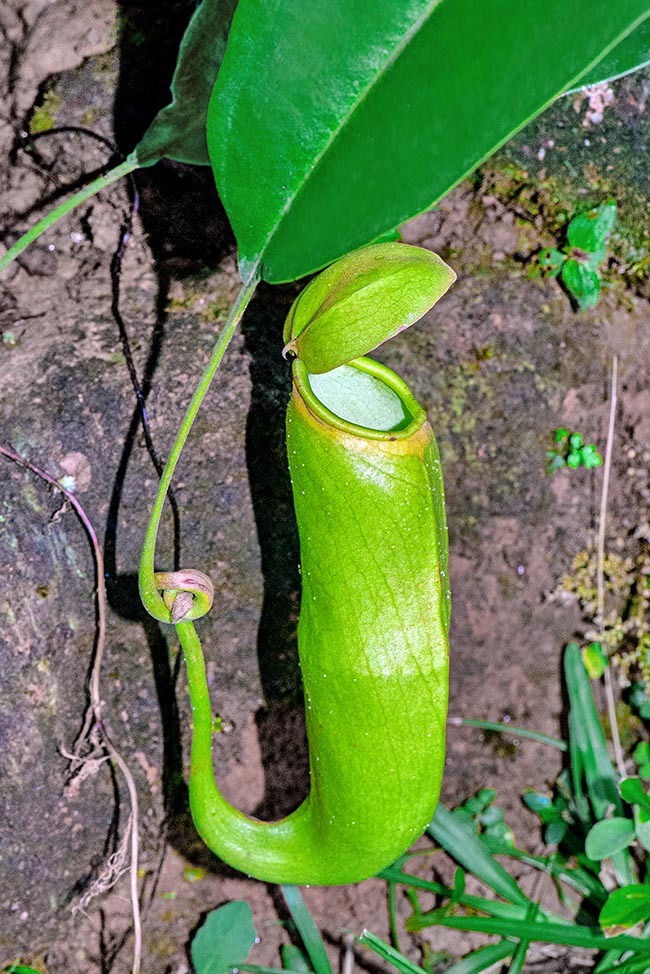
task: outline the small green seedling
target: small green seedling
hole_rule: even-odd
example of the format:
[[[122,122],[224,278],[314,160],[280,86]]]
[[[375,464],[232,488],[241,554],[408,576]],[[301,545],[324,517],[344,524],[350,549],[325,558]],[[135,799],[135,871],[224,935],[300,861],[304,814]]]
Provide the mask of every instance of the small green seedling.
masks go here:
[[[555,445],[553,449],[545,451],[548,460],[547,473],[553,473],[565,467],[576,469],[582,466],[589,469],[602,465],[602,458],[594,444],[584,444],[582,433],[572,432],[566,428],[560,427],[555,430],[553,438]]]
[[[192,938],[190,950],[194,974],[236,974],[240,972],[251,972],[273,974],[332,974],[332,970],[323,941],[299,889],[294,886],[282,886],[281,890],[291,917],[292,926],[302,941],[302,946],[284,944],[281,948],[282,968],[260,967],[247,961],[254,944],[261,942],[255,930],[251,908],[247,902],[242,900],[233,901],[209,912]]]
[[[553,248],[542,250],[539,256],[540,266],[552,277],[559,276],[580,310],[586,310],[597,305],[599,299],[601,286],[600,267],[606,257],[608,240],[616,220],[617,206],[616,201],[610,200],[585,213],[577,215],[569,223],[567,234],[567,243],[561,251]]]
[[[503,810],[494,804],[496,793],[495,789],[482,788],[474,797],[469,799],[461,806],[454,809],[453,814],[473,825],[475,832],[482,836],[487,845],[493,849],[514,845],[514,837],[512,831],[505,821]]]

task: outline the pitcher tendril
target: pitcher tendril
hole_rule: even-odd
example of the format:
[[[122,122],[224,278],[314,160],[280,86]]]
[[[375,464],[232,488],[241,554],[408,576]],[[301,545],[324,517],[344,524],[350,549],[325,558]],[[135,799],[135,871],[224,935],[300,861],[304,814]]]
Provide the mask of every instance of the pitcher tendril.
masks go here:
[[[155,584],[171,614],[171,621],[175,624],[199,619],[208,613],[214,602],[214,587],[209,577],[200,571],[189,569],[185,569],[174,572],[157,572],[154,576]]]
[[[139,587],[141,599],[148,612],[160,622],[175,623],[199,618],[209,610],[211,603],[205,608],[206,583],[212,593],[212,584],[205,574],[188,569],[175,573],[158,573],[168,579],[175,577],[170,591],[175,592],[170,604],[161,593],[167,586],[167,582],[158,585],[155,568],[155,556],[156,542],[164,505],[178,461],[200,407],[240,321],[259,281],[255,278],[250,284],[243,286],[214,347],[212,354],[189,404],[182,423],[162,473],[144,541],[139,573]],[[175,605],[185,588],[178,581],[178,575],[191,579],[187,590],[193,597],[192,604],[185,598]]]

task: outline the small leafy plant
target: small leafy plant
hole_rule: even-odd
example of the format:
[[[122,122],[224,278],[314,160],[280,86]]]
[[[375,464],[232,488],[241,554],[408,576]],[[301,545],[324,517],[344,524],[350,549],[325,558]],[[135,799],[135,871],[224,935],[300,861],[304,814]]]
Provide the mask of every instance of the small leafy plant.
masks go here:
[[[437,926],[500,936],[499,941],[474,951],[444,970],[449,974],[484,971],[510,957],[509,971],[521,972],[533,941],[594,950],[593,970],[601,974],[639,974],[650,970],[650,939],[631,929],[650,920],[650,886],[646,860],[650,845],[650,797],[640,777],[650,755],[648,747],[638,749],[639,774],[620,779],[613,766],[580,649],[574,642],[565,650],[564,669],[569,702],[568,740],[554,743],[568,754],[568,763],[551,793],[530,789],[523,795],[526,806],[538,815],[548,848],[543,855],[531,855],[508,840],[501,842],[480,821],[492,806],[492,790],[484,789],[461,808],[450,811],[440,804],[427,831],[437,844],[458,866],[453,884],[448,887],[406,871],[407,856],[380,874],[391,884],[405,885],[414,911],[405,924],[410,933]],[[551,911],[527,895],[496,855],[527,864],[550,878],[571,918],[563,912]],[[493,891],[498,900],[466,891],[466,879],[471,876]],[[427,911],[419,903],[419,890],[438,895],[438,906]]]
[[[601,288],[600,268],[607,255],[608,240],[616,220],[617,206],[616,201],[610,200],[585,213],[575,216],[569,223],[567,234],[567,242],[561,251],[553,248],[542,250],[539,256],[540,266],[547,271],[550,277],[561,277],[562,282],[576,303],[579,310],[586,310],[597,305]]]
[[[555,446],[546,453],[548,461],[547,473],[553,473],[565,467],[576,469],[582,466],[589,469],[602,465],[602,458],[596,448],[595,444],[584,444],[582,435],[578,432],[572,432],[567,428],[561,427],[555,430],[553,437]]]
[[[302,943],[302,948],[288,943],[281,947],[282,968],[263,968],[248,962],[249,953],[259,941],[254,927],[251,909],[248,903],[242,900],[233,901],[209,912],[191,941],[190,952],[194,974],[228,974],[247,970],[253,974],[302,974],[307,971],[316,974],[333,974],[323,941],[299,889],[294,886],[280,886],[292,920],[292,924]]]
[[[476,833],[482,836],[488,845],[493,845],[497,849],[501,849],[506,845],[514,845],[514,837],[512,831],[505,821],[503,809],[494,804],[496,793],[495,789],[482,788],[477,794],[455,809],[454,814],[472,825]]]

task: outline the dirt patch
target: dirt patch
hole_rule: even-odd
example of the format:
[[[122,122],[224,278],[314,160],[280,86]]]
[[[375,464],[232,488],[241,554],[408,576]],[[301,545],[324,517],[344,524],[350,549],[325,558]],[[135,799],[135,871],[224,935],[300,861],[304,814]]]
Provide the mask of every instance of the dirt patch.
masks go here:
[[[557,735],[561,730],[560,650],[581,626],[578,611],[548,598],[578,551],[594,542],[601,472],[545,473],[549,431],[566,424],[604,448],[611,355],[620,356],[620,394],[608,537],[617,550],[632,551],[638,527],[647,517],[650,434],[648,300],[643,260],[647,75],[621,82],[600,126],[587,132],[569,100],[557,106],[435,210],[404,227],[404,238],[441,252],[456,268],[460,281],[434,314],[381,350],[380,357],[403,375],[432,416],[443,459],[450,525],[453,599],[451,714],[508,721]],[[205,851],[190,823],[185,790],[190,713],[179,647],[138,608],[135,571],[157,475],[142,436],[120,336],[111,306],[116,293],[111,267],[134,188],[124,184],[86,205],[31,249],[0,283],[3,343],[0,347],[2,438],[56,476],[71,476],[105,546],[111,615],[104,683],[107,723],[134,770],[143,807],[145,969],[180,974],[188,970],[187,939],[207,909],[241,897],[251,902],[261,940],[254,963],[278,966],[278,945],[291,937],[278,891],[230,872]],[[70,917],[71,907],[117,842],[127,809],[123,786],[107,765],[73,792],[66,790],[61,746],[71,746],[85,706],[84,682],[95,633],[92,559],[82,531],[60,500],[32,477],[7,465],[2,483],[3,659],[0,712],[5,801],[0,879],[0,961],[44,962],[48,973],[129,971],[128,906],[124,881],[85,916]],[[212,692],[225,729],[215,748],[223,790],[238,807],[272,818],[290,811],[309,787],[294,636],[299,595],[298,557],[283,442],[288,376],[281,354],[281,327],[295,288],[262,288],[199,419],[176,482],[183,562],[208,570],[218,590],[216,616],[201,625]],[[124,5],[120,39],[110,5],[60,0],[56,3],[16,3],[0,16],[8,38],[0,126],[7,161],[0,171],[4,230],[26,227],[69,181],[107,162],[111,147],[84,133],[44,134],[27,146],[15,141],[20,132],[47,133],[51,126],[82,126],[112,140],[116,85],[119,139],[142,113],[124,111],[128,90],[117,54],[141,12]],[[230,238],[206,174],[167,164],[138,176],[140,212],[122,264],[119,303],[148,405],[153,441],[163,457],[238,284]],[[560,763],[556,752],[537,744],[452,726],[443,797],[451,805],[490,785],[521,843],[536,825],[519,800],[524,787],[554,780]],[[562,231],[561,208],[600,201],[612,192],[621,202],[621,225],[607,273],[615,285],[592,313],[576,315],[556,282],[530,278],[534,253]],[[306,897],[337,965],[347,929],[388,935],[384,884],[374,880],[350,888],[306,890]],[[435,935],[436,948],[462,953],[474,940]],[[169,519],[160,542],[161,560],[171,558],[173,538]],[[402,949],[421,962],[419,942],[403,938]],[[601,149],[614,134],[622,153]],[[178,202],[190,198],[191,220]],[[360,966],[376,966],[359,952]]]

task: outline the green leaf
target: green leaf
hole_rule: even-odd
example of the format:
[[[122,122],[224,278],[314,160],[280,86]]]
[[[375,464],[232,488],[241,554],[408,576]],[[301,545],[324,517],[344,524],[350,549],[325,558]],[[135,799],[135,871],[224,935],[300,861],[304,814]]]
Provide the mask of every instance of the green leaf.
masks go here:
[[[579,808],[581,818],[586,823],[590,817],[585,805],[582,789],[584,778],[590,803],[596,820],[604,819],[610,804],[618,815],[622,815],[623,810],[614,769],[608,751],[604,734],[594,702],[589,679],[584,666],[580,650],[576,643],[569,643],[566,648],[564,658],[564,667],[569,700],[569,724],[570,766],[572,775],[574,797]]]
[[[539,255],[539,264],[544,270],[548,271],[550,277],[556,277],[560,272],[567,258],[565,254],[555,249],[549,248],[541,251]]]
[[[140,166],[149,166],[164,158],[197,165],[209,165],[206,136],[206,125],[209,101],[226,45],[227,36],[237,0],[202,0],[192,16],[181,42],[176,66],[171,85],[172,101],[157,114],[135,149],[135,155]]]
[[[547,457],[549,457],[549,462],[547,468],[548,473],[553,473],[566,466],[566,460],[559,454],[550,452],[547,452]]]
[[[438,301],[455,280],[455,274],[437,255],[425,249],[398,243],[385,243],[366,247],[342,258],[318,275],[301,293],[291,307],[284,329],[285,352],[291,352],[304,361],[310,373],[327,372],[370,351],[417,320]]]
[[[619,817],[614,817],[596,823],[588,833],[585,844],[585,850],[588,857],[593,860],[598,861],[611,857],[622,850],[628,847],[635,837],[634,823],[630,819]]]
[[[240,273],[246,282],[258,275],[273,283],[298,278],[373,240],[433,204],[650,15],[646,0],[573,0],[547,0],[542,17],[537,5],[516,0],[376,0],[372,3],[351,3],[340,0],[274,0],[239,0],[208,114],[208,145],[218,187],[239,244]]]
[[[635,830],[635,835],[638,842],[646,851],[650,851],[650,814],[647,810],[636,805],[633,806]]]
[[[599,915],[599,922],[604,929],[615,927],[631,927],[650,918],[650,886],[635,884],[616,889],[610,894]]]
[[[283,944],[281,947],[281,956],[283,968],[288,970],[310,972],[312,969],[304,952],[298,946],[291,944]]]
[[[485,843],[494,853],[501,854],[505,852],[510,848],[514,846],[514,834],[508,825],[504,822],[486,825],[483,837]]]
[[[247,902],[239,900],[231,902],[210,912],[192,940],[191,955],[196,974],[224,974],[245,963],[256,936],[250,908]]]
[[[625,801],[631,804],[636,804],[650,812],[650,795],[647,794],[639,777],[631,776],[620,782],[620,792]]]
[[[482,825],[489,828],[499,824],[503,824],[504,820],[504,813],[502,809],[496,806],[486,807],[480,817]]]
[[[568,230],[568,242],[570,246],[588,252],[596,252],[602,249],[606,243],[616,220],[617,208],[616,202],[611,200],[585,213],[578,215],[571,220]]]
[[[639,766],[650,763],[650,743],[646,741],[643,741],[638,744],[634,750],[633,755],[634,760]],[[645,694],[645,689],[641,690],[642,700],[644,703],[646,699]]]
[[[314,970],[318,974],[332,974],[331,966],[327,954],[322,937],[313,919],[298,887],[293,885],[283,884],[280,888]]]
[[[454,876],[453,897],[451,898],[458,900],[465,894],[465,871],[460,867],[456,869]]]
[[[544,833],[544,840],[547,845],[557,845],[563,840],[567,833],[569,827],[567,822],[562,819],[557,819],[559,820],[549,822]]]
[[[532,789],[526,789],[523,794],[522,799],[527,808],[539,815],[543,821],[555,820],[558,814],[554,806],[552,799],[546,794],[537,792]]]
[[[639,953],[650,954],[650,941],[628,935],[607,937],[598,930],[588,927],[575,924],[561,924],[538,921],[514,920],[505,921],[488,917],[465,917],[449,916],[440,920],[440,925],[454,929],[473,931],[525,939],[536,942],[545,942],[596,950],[633,950]]]
[[[503,939],[499,942],[478,949],[446,969],[445,974],[479,974],[490,969],[500,961],[512,955],[517,947],[515,942]]]
[[[364,930],[362,934],[359,938],[359,942],[367,946],[382,958],[393,966],[403,974],[426,974],[423,968],[419,967],[402,955],[395,949],[368,930]]]
[[[487,846],[474,832],[472,826],[460,820],[440,803],[427,830],[436,843],[469,872],[473,874],[497,893],[501,897],[514,903],[528,905],[530,900],[503,866],[496,860]]]
[[[596,449],[595,444],[586,444],[580,451],[583,465],[588,469],[597,467],[602,465],[602,458]]]
[[[650,22],[646,21],[634,30],[593,68],[588,71],[580,80],[579,88],[593,85],[618,78],[630,73],[650,63]]]
[[[378,877],[393,883],[402,883],[414,889],[425,890],[439,896],[446,897],[470,910],[480,912],[503,919],[522,919],[526,917],[531,901],[527,899],[514,904],[503,900],[467,894],[457,895],[456,890],[432,881],[428,881],[403,871],[394,865],[380,872]],[[408,932],[416,932],[430,925],[430,917],[439,912],[435,910],[428,913],[416,912],[404,922]],[[542,862],[546,871],[546,860],[534,857],[515,849],[509,850],[509,854],[538,866]],[[562,923],[562,918],[543,910],[545,918]],[[566,874],[560,869],[551,873],[564,879]],[[580,884],[580,892],[584,895],[584,884]]]
[[[600,293],[600,280],[597,272],[573,259],[568,259],[562,269],[562,279],[568,289],[576,300],[580,310],[586,310],[597,305]]]
[[[599,679],[603,674],[609,665],[609,659],[600,642],[592,642],[582,650],[582,656],[586,671],[591,679]]]

